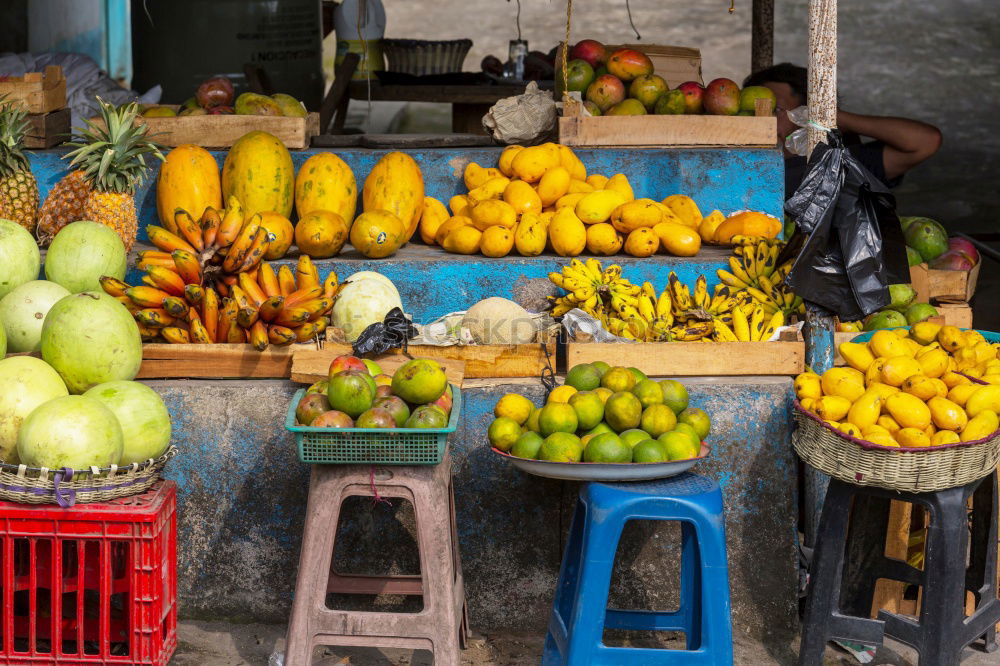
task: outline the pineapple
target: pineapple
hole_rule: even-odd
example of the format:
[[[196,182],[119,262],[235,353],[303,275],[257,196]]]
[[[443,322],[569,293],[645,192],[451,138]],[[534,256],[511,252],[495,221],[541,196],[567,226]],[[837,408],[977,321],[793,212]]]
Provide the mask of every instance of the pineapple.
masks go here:
[[[140,110],[136,102],[118,108],[98,98],[103,126],[87,121],[87,128],[79,132],[78,141],[68,144],[75,148],[64,157],[71,160],[70,164],[83,172],[83,180],[90,186],[79,219],[93,220],[114,229],[121,238],[127,251],[131,249],[136,238],[138,222],[134,196],[136,187],[145,179],[147,169],[145,154],[151,154],[161,160],[165,159],[158,148],[147,139],[148,128],[142,124],[135,126],[134,121]]]
[[[11,103],[0,105],[0,218],[13,220],[33,234],[35,230],[39,196],[36,180],[30,169],[30,164],[23,151],[22,140],[29,126],[26,110]]]
[[[74,170],[60,180],[56,184],[50,191],[38,214],[37,236],[40,245],[46,248],[58,232],[69,223],[83,219],[83,209],[91,189],[82,171]]]

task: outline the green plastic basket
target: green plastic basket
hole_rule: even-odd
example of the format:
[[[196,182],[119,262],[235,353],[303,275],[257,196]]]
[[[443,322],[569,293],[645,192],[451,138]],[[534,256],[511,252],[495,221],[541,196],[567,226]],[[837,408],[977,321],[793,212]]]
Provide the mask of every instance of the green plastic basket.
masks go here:
[[[453,403],[448,426],[439,429],[402,428],[380,429],[311,427],[296,425],[295,416],[296,406],[305,393],[305,388],[296,392],[287,412],[285,427],[295,435],[299,459],[306,464],[369,464],[392,465],[428,465],[440,463],[445,452],[448,436],[457,429],[462,402],[460,389],[452,385]]]

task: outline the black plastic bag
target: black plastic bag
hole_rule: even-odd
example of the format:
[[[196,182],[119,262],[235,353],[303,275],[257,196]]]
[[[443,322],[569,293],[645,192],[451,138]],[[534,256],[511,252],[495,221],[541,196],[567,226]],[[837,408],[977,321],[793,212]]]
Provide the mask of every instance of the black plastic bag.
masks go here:
[[[909,270],[901,225],[895,211],[895,199],[888,189],[847,150],[838,130],[828,132],[827,144],[817,144],[810,159],[810,167],[800,186],[785,205],[785,210],[797,223],[796,231],[778,262],[798,255],[785,283],[799,296],[838,315],[842,321],[859,320],[891,303],[887,285],[909,281]]]
[[[417,335],[417,330],[400,308],[396,307],[389,311],[382,322],[378,322],[368,326],[353,344],[353,355],[360,357],[368,354],[377,355],[382,354],[392,349],[403,348],[405,352],[408,341]]]

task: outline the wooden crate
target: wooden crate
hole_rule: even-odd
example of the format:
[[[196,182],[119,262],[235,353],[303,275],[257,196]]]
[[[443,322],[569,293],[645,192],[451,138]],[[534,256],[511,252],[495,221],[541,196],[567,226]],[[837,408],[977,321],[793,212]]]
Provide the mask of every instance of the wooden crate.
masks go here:
[[[44,73],[38,72],[27,73],[22,77],[11,77],[0,81],[0,96],[6,96],[6,101],[13,101],[25,107],[29,114],[43,114],[66,107],[67,102],[66,91],[66,81],[63,75],[62,68],[58,66],[47,66]]]
[[[344,345],[326,344],[323,349],[304,349],[296,350],[293,355],[290,379],[294,382],[308,384],[327,378],[331,362],[338,356],[351,353],[351,347]],[[429,355],[415,353],[416,347],[411,347],[409,356],[398,353],[390,353],[372,359],[379,364],[385,374],[391,375],[412,357],[430,358]],[[462,386],[465,377],[465,361],[438,357],[434,359],[443,367],[450,383]],[[438,349],[435,347],[423,347],[419,349]]]
[[[193,144],[208,148],[229,148],[243,135],[256,130],[264,131],[278,137],[288,149],[302,149],[310,146],[311,138],[319,134],[319,113],[310,113],[304,118],[245,115],[213,115],[162,117],[139,117],[136,122],[145,124],[149,127],[151,139],[164,146],[175,147],[184,144]],[[95,118],[94,122],[102,126],[100,120]]]
[[[71,111],[67,107],[52,112],[41,114],[29,114],[28,119],[30,126],[24,138],[24,147],[31,149],[45,149],[53,147],[68,140],[71,132]]]
[[[164,344],[151,343],[143,345],[143,359],[137,379],[190,378],[288,378],[291,372],[292,358],[296,348],[314,348],[313,344],[294,345],[285,347],[269,347],[263,352],[256,351],[249,344]]]
[[[795,375],[805,371],[805,347],[802,341],[777,342],[716,342],[618,343],[569,343],[567,353],[567,368],[582,363],[603,361],[613,366],[637,367],[650,376],[742,376]]]
[[[970,271],[952,270],[940,270],[930,269],[925,263],[910,267],[911,284],[917,293],[917,302],[923,302],[966,303],[971,300],[975,292],[982,262],[981,260]]]
[[[562,144],[570,146],[697,147],[713,146],[774,147],[777,142],[776,117],[771,113],[770,104],[765,100],[758,100],[756,116],[675,115],[609,116],[582,116],[580,104],[567,104],[564,116],[559,118],[559,137]]]
[[[447,361],[464,365],[464,378],[509,378],[540,377],[543,370],[548,367],[547,351],[554,370],[556,361],[556,344],[553,339],[544,346],[540,343],[510,346],[496,345],[440,346],[409,346],[408,351],[410,357],[431,358],[443,363]],[[297,375],[313,375],[324,372],[335,357],[352,353],[350,345],[327,342],[321,351],[304,350],[296,352],[292,368],[292,379]],[[406,358],[399,349],[380,358],[401,358],[404,363]]]

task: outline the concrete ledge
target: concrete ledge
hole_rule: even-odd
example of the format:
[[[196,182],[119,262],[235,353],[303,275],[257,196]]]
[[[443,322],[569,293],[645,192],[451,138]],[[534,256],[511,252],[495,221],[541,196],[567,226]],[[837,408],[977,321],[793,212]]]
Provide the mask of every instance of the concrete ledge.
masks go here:
[[[179,481],[179,592],[183,617],[276,623],[286,621],[296,573],[309,470],[297,461],[292,437],[282,429],[283,415],[297,385],[279,380],[239,381],[148,381],[164,398],[171,412],[180,454],[169,466],[167,476]],[[783,640],[795,630],[797,619],[795,528],[796,461],[790,446],[789,378],[701,378],[686,380],[693,402],[714,416],[713,457],[695,470],[721,481],[725,497],[735,632],[770,642]],[[508,390],[518,390],[540,403],[544,391],[538,383],[481,381],[465,389],[462,427],[451,442],[460,539],[472,625],[479,631],[544,631],[577,488],[576,483],[547,480],[522,474],[493,457],[482,440],[496,400]],[[611,603],[623,607],[666,608],[676,604],[678,541],[672,525],[629,524],[622,539]],[[417,568],[406,509],[363,503],[348,521],[336,562],[346,570],[374,572],[380,569],[409,573]]]

